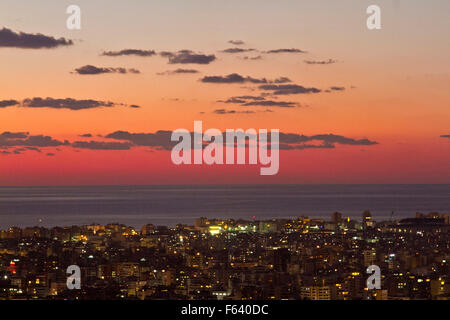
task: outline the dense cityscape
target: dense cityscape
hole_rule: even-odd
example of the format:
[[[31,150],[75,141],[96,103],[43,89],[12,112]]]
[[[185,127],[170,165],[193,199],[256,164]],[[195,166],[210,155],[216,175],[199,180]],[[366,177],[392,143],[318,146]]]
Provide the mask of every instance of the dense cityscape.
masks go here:
[[[449,262],[450,258],[450,214],[417,214],[412,218],[380,222],[374,221],[369,211],[364,211],[361,220],[352,220],[337,212],[333,213],[329,221],[300,217],[294,220],[282,219],[263,221],[225,220],[202,218],[196,219],[194,225],[178,225],[174,227],[144,225],[140,230],[121,224],[93,225],[47,228],[41,227],[11,228],[0,231],[0,299],[134,299],[143,300],[148,299],[273,300],[359,300],[363,299],[394,300],[408,299],[421,300],[450,300]],[[81,268],[81,290],[68,290],[66,268],[75,264]],[[381,289],[370,290],[366,287],[367,269],[372,264],[381,268]]]

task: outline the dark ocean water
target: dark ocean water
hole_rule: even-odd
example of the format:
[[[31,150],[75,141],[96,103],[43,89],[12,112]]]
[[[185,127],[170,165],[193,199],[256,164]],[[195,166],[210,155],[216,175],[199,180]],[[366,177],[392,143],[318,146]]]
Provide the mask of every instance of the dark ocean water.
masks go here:
[[[214,218],[253,218],[260,219],[296,217],[304,215],[314,218],[330,218],[332,212],[339,211],[345,216],[360,218],[363,210],[370,210],[375,220],[389,220],[393,210],[395,219],[413,216],[417,212],[450,212],[450,185],[247,185],[235,185],[233,186],[95,186],[73,187],[0,187],[0,228],[12,226],[60,226],[117,222],[138,227],[147,223],[172,226],[181,223],[192,224],[195,218],[203,216]]]

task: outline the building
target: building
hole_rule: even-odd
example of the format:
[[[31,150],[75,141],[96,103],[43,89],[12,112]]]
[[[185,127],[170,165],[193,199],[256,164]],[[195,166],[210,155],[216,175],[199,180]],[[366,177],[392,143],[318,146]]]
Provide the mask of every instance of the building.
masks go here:
[[[330,286],[309,286],[307,287],[301,287],[300,294],[301,299],[308,300],[331,300],[332,298],[331,290]]]

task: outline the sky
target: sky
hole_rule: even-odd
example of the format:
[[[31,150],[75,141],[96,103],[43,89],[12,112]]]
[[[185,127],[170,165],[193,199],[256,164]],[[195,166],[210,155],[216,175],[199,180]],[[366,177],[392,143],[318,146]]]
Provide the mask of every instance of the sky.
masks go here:
[[[450,41],[450,2],[446,0],[339,0],[302,1],[298,0],[180,0],[78,1],[46,0],[37,1],[1,0],[0,8],[0,185],[214,184],[273,183],[321,184],[326,183],[450,183]],[[173,165],[170,155],[170,132],[182,127],[192,131],[194,120],[203,120],[203,129],[279,129],[286,148],[280,151],[280,168],[277,175],[261,177],[258,165]],[[368,30],[366,9],[371,3],[381,6],[382,30]],[[68,30],[66,8],[73,3],[81,7],[81,30]]]

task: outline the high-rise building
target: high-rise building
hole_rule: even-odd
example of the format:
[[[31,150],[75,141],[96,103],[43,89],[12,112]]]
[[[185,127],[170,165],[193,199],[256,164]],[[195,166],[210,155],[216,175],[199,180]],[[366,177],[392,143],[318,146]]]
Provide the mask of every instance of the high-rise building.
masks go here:
[[[332,223],[337,224],[341,223],[342,221],[342,214],[338,212],[334,212],[331,217],[331,219]]]
[[[309,286],[307,287],[301,287],[300,293],[301,299],[312,300],[331,300],[332,297],[331,290],[330,286]]]
[[[141,231],[142,235],[146,235],[151,234],[155,231],[155,226],[152,224],[148,224],[143,226],[142,227]]]
[[[376,264],[377,259],[376,252],[376,251],[373,247],[372,249],[366,250],[363,251],[364,261],[365,268],[366,267]]]
[[[366,230],[368,226],[369,227],[373,227],[374,225],[374,221],[372,219],[371,211],[367,210],[363,212],[362,216],[362,220],[363,230]]]
[[[281,248],[276,250],[272,253],[274,254],[273,259],[274,270],[277,271],[282,272],[286,272],[287,270],[287,265],[290,260],[290,254],[287,248]]]

